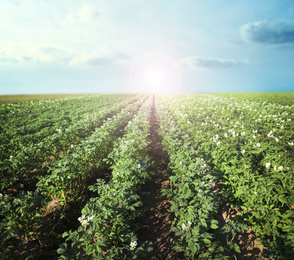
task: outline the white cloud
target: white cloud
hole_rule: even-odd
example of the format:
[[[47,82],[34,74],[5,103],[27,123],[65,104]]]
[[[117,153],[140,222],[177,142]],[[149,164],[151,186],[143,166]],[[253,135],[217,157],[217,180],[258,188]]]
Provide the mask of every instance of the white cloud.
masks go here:
[[[50,62],[58,60],[61,60],[65,58],[65,56],[61,50],[57,48],[48,45],[44,45],[30,42],[4,42],[3,40],[0,44],[0,63],[18,63],[29,62],[33,63],[40,62]]]
[[[53,45],[48,45],[31,42],[14,42],[0,41],[0,64],[22,64],[49,63],[57,63],[62,64],[66,66],[95,66],[104,67],[109,65],[118,63],[129,59],[128,55],[118,51],[112,49],[104,45],[99,46],[95,49],[86,51],[76,50],[71,50],[67,48],[57,47]]]
[[[81,55],[78,55],[72,58],[69,63],[70,66],[96,66],[103,67],[114,64],[114,63],[118,63],[129,58],[128,55],[122,53],[116,52],[109,50],[106,50],[102,51],[96,51],[94,52]]]
[[[73,14],[71,13],[67,15],[65,20],[68,22],[72,23],[77,22],[88,22],[96,20],[99,15],[99,12],[91,5],[86,5],[82,7],[82,8],[77,14]]]
[[[250,42],[254,42],[268,44],[285,44],[294,43],[294,24],[288,24],[271,21],[255,21],[257,22],[249,23],[245,24],[239,28],[240,35],[244,40]]]
[[[35,43],[31,42],[5,42],[1,41],[0,44],[0,64],[13,64],[17,63],[22,64],[49,63],[57,63],[62,64],[66,66],[96,66],[103,67],[129,59],[127,55],[113,50],[105,46],[101,46],[93,51],[71,51],[67,49],[59,48],[53,46]]]
[[[199,67],[206,68],[225,68],[238,67],[248,63],[248,60],[225,59],[219,58],[208,58],[196,56],[192,56],[184,59],[179,62],[179,64],[193,68]]]

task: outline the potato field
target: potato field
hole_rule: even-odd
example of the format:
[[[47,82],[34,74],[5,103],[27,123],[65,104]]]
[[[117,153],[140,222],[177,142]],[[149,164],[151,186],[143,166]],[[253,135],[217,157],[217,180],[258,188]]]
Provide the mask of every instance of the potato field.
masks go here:
[[[88,95],[0,104],[0,259],[154,259],[294,259],[294,93],[246,93],[196,94],[156,94],[152,95],[114,94]]]

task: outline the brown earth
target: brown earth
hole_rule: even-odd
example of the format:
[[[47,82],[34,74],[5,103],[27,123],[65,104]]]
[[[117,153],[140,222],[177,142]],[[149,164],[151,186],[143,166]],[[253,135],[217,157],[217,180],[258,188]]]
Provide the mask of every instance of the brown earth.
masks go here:
[[[271,259],[264,256],[266,249],[263,245],[259,245],[257,240],[258,236],[258,234],[251,229],[253,228],[251,228],[246,232],[241,234],[239,233],[236,235],[233,241],[239,245],[241,252],[242,253],[236,253],[237,259],[240,260],[246,260],[257,259],[267,260]],[[236,219],[237,217],[238,209],[234,208],[231,208],[227,206],[223,203],[221,203],[220,209],[217,215],[216,214],[216,218],[219,222],[220,229],[222,227],[223,227],[228,219],[233,220],[238,220]],[[225,239],[224,236],[223,236],[216,233],[215,234],[218,239]]]
[[[167,173],[167,165],[164,159],[164,154],[158,134],[158,123],[156,119],[156,108],[153,100],[151,117],[150,120],[151,129],[150,138],[151,140],[149,156],[155,161],[154,166],[151,167],[150,171],[154,173],[151,180],[146,183],[142,188],[143,193],[142,200],[145,206],[145,210],[140,224],[143,227],[140,231],[138,237],[140,241],[152,241],[153,245],[153,251],[145,258],[150,260],[169,259],[176,256],[176,251],[172,249],[173,243],[174,235],[170,230],[172,227],[173,215],[170,209],[169,199],[168,199],[160,193],[164,189],[170,189],[169,177]]]

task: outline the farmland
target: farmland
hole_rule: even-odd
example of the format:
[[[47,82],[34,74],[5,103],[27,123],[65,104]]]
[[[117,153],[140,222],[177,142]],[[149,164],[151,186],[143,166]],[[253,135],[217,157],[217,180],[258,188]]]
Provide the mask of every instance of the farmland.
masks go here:
[[[15,102],[13,103],[20,102],[31,101],[48,99],[59,98],[73,97],[77,96],[81,96],[81,94],[44,94],[42,95],[0,95],[0,102],[3,103],[10,103]]]
[[[91,95],[8,103],[0,105],[0,178],[0,259],[120,259],[292,259],[294,251],[294,93],[225,93],[221,94],[133,95],[129,94]]]

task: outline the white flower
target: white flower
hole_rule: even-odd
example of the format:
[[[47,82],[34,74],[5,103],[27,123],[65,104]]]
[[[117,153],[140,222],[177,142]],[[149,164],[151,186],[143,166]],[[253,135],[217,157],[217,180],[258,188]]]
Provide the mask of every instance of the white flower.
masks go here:
[[[243,149],[242,154],[245,154],[245,150],[244,151]]]
[[[293,142],[292,142],[287,143],[291,146],[293,146],[294,144]]]
[[[82,215],[82,216],[78,218],[78,219],[82,225],[86,225],[88,222],[88,220],[87,220],[85,215]]]
[[[77,219],[79,220],[80,222],[80,220],[85,218],[85,215],[83,215]]]
[[[117,172],[117,176],[118,175],[121,173]]]
[[[277,170],[277,168],[275,164],[274,169],[276,172]]]
[[[279,142],[279,139],[277,138],[274,139],[276,140],[274,141]]]
[[[87,216],[83,215],[82,216],[78,218],[78,219],[82,225],[87,225],[89,222],[91,220],[96,216],[94,215],[86,217]]]
[[[254,134],[253,136],[254,140],[256,137]]]
[[[133,250],[135,249],[137,245],[137,241],[134,241],[130,243],[130,249]]]
[[[261,146],[260,143],[257,143],[256,146],[259,147]]]
[[[183,230],[186,230],[187,228],[184,222],[181,227],[182,227]]]
[[[278,170],[282,171],[283,170],[283,166],[279,166],[278,169]]]
[[[142,168],[141,167],[141,164],[140,163],[137,165],[138,169]]]
[[[270,163],[266,163],[266,168],[269,169],[271,164]]]
[[[181,225],[182,229],[183,230],[187,230],[190,226],[191,228],[192,223],[189,221],[188,220],[187,225],[184,223]]]
[[[215,144],[218,146],[222,143],[219,141]]]
[[[73,148],[73,144],[72,143],[71,148]]]
[[[88,216],[87,220],[89,221],[93,219],[95,216],[96,215],[91,215],[93,216]]]
[[[180,161],[179,163],[181,166],[182,162],[182,161]]]
[[[4,197],[3,196],[2,192],[1,194],[0,192],[0,198]]]

